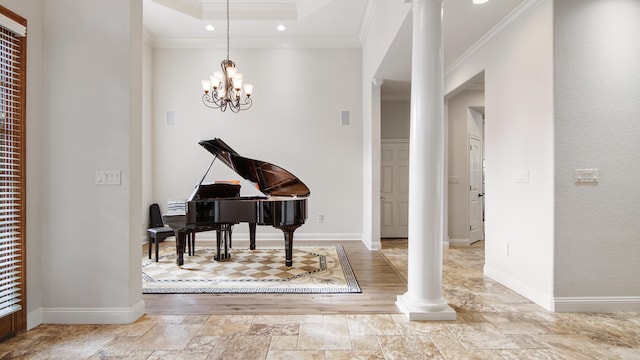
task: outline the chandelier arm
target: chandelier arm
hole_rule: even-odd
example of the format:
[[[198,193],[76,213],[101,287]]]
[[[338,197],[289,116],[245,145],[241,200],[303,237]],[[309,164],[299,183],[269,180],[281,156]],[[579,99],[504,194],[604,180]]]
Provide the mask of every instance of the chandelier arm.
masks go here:
[[[244,110],[246,110],[252,107],[252,101],[251,97],[246,97],[243,105],[249,105],[241,109]]]
[[[215,109],[219,109],[221,108],[221,104],[217,101],[215,96],[212,97],[210,93],[205,93],[202,98],[202,101],[204,105],[210,108]]]
[[[240,100],[237,101],[235,105],[239,112],[241,110],[246,110],[252,107],[252,102],[251,98],[245,98],[244,102],[240,102]]]

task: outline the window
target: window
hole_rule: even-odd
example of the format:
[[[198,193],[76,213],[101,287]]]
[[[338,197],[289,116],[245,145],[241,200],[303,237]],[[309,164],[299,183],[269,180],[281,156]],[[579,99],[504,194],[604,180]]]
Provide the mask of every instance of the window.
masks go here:
[[[25,291],[25,194],[26,190],[25,131],[25,120],[26,20],[5,8],[0,6],[0,338],[25,330],[26,326]]]

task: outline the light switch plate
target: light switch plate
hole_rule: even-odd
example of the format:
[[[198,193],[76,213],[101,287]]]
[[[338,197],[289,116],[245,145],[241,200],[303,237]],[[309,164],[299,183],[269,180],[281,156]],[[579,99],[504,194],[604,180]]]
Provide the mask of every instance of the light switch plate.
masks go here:
[[[574,169],[574,180],[576,184],[597,184],[599,181],[599,169]]]
[[[529,183],[529,171],[516,171],[518,172],[514,172],[514,182],[517,183]]]
[[[121,171],[117,170],[95,170],[95,185],[121,185]]]

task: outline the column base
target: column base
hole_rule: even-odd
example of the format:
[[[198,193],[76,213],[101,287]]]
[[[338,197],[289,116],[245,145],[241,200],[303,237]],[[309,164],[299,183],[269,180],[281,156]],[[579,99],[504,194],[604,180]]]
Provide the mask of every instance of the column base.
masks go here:
[[[396,305],[400,311],[404,313],[410,321],[424,321],[428,320],[437,321],[455,321],[457,316],[456,312],[445,302],[443,306],[439,306],[435,309],[433,309],[433,305],[421,306],[417,306],[414,304],[410,303],[405,300],[403,295],[398,295]]]

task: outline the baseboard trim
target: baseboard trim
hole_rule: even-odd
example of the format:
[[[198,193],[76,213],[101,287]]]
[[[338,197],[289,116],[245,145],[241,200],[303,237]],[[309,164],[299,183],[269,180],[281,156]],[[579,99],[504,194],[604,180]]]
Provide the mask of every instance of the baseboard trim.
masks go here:
[[[132,323],[145,314],[145,304],[142,300],[132,306],[127,308],[42,308],[42,323],[49,324],[125,324]]]
[[[640,311],[640,296],[604,296],[600,297],[554,297],[554,312],[587,312],[600,313],[607,312],[630,311]]]
[[[528,285],[510,275],[491,267],[491,266],[485,264],[483,271],[484,275],[498,282],[528,299],[547,310],[553,311],[553,299],[551,296],[531,287]]]
[[[465,239],[449,239],[449,245],[452,246],[458,246],[462,247],[463,246],[470,246],[470,240],[467,238],[463,238]]]
[[[27,330],[30,330],[36,327],[41,324],[43,324],[43,308],[39,308],[35,310],[27,313]]]

